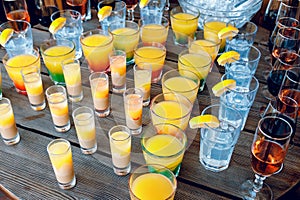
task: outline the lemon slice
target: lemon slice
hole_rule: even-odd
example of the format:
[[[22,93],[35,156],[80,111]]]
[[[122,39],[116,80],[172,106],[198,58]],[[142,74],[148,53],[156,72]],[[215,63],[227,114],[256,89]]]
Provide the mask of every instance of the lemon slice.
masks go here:
[[[50,26],[49,27],[49,32],[53,34],[54,34],[65,25],[66,21],[66,18],[62,17],[60,17],[58,18],[53,21],[52,22]]]
[[[223,38],[233,37],[237,35],[239,31],[236,27],[232,26],[228,26],[224,28],[219,31],[218,34],[219,39],[225,39]]]
[[[238,52],[234,51],[230,51],[223,53],[217,60],[218,64],[222,66],[223,66],[227,63],[231,63],[235,61],[235,60],[239,60],[240,58],[240,54]]]
[[[0,43],[2,46],[6,46],[5,45],[10,38],[12,37],[14,30],[11,28],[6,28],[8,29],[4,29],[1,33],[0,38]]]
[[[212,128],[218,128],[220,123],[217,117],[213,115],[209,114],[204,114],[206,115],[202,115],[194,117],[189,121],[189,124],[190,128],[194,129],[199,128],[206,128],[208,126]]]
[[[110,6],[105,6],[103,7],[99,10],[97,15],[99,19],[99,22],[102,21],[109,16],[110,16],[110,15],[112,11],[112,7]]]
[[[141,0],[139,4],[140,8],[145,8],[143,7],[147,6],[150,1],[151,0]]]
[[[224,80],[220,82],[213,86],[212,90],[215,96],[218,97],[222,95],[223,93],[229,89],[235,89],[236,85],[236,81],[232,79],[228,79]]]

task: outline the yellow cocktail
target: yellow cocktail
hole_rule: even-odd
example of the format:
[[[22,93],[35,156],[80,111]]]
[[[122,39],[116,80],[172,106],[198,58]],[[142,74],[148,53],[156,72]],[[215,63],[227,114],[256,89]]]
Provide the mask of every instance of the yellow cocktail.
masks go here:
[[[86,32],[81,36],[80,40],[85,58],[86,58],[91,72],[100,72],[107,71],[109,68],[109,54],[112,52],[113,48],[113,37],[110,33],[106,33],[101,30],[93,30],[91,31]]]
[[[135,65],[134,68],[134,82],[135,88],[138,88],[142,90],[144,95],[143,96],[143,106],[148,106],[150,102],[150,97],[151,83],[152,69],[151,64],[145,63],[140,63],[140,65]]]
[[[109,56],[110,64],[111,75],[113,90],[113,92],[119,93],[123,93],[126,89],[126,54],[124,51],[120,50],[113,50]]]

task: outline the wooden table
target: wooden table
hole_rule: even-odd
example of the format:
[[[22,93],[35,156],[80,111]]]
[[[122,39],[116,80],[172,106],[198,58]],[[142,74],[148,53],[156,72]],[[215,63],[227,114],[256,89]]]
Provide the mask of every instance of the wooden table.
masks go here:
[[[112,126],[118,124],[125,124],[125,119],[122,96],[110,93],[112,112],[108,118],[96,118],[98,150],[94,155],[83,155],[80,150],[73,122],[71,130],[66,133],[58,133],[54,130],[48,105],[44,111],[38,112],[31,110],[27,97],[15,92],[12,82],[8,77],[6,72],[3,68],[3,95],[11,100],[17,124],[21,137],[20,143],[14,146],[7,146],[0,140],[0,183],[21,199],[129,199],[128,184],[129,175],[124,177],[116,176],[113,172],[107,132]],[[259,111],[260,107],[267,104],[267,100],[262,96],[262,88],[266,83],[262,73],[268,66],[264,59],[269,53],[267,49],[268,32],[260,27],[254,44],[262,51],[262,57],[256,75],[260,82],[260,88],[250,112],[245,128],[242,132],[235,148],[229,168],[222,172],[216,173],[205,170],[199,161],[199,130],[187,129],[186,133],[189,138],[189,145],[184,157],[180,173],[177,178],[178,186],[175,199],[240,199],[239,192],[240,185],[247,179],[253,179],[254,175],[250,163],[250,147],[259,118]],[[77,183],[76,187],[70,190],[60,190],[57,184],[46,149],[47,143],[56,138],[65,138],[71,142]],[[273,189],[275,199],[287,199],[287,193],[299,184],[300,176],[300,128],[295,137],[296,145],[288,152],[283,169],[280,173],[267,178],[265,182]],[[209,76],[204,91],[199,94],[193,110],[192,116],[199,115],[204,107],[213,103],[217,103],[218,99],[214,98],[211,92],[211,86],[220,80],[220,76],[224,71],[223,67],[215,66],[213,72]],[[74,108],[84,105],[93,107],[90,88],[88,78],[89,74],[86,61],[82,57],[82,81],[84,92],[84,98],[82,102],[78,103],[69,102],[70,114]],[[173,44],[172,35],[170,30],[167,46],[167,56],[164,71],[177,67],[177,61],[178,53],[184,49]],[[142,154],[139,136],[134,136],[132,146],[132,169],[136,168],[145,162]],[[34,40],[34,45],[39,46],[42,41],[50,37],[46,27],[36,26],[33,30]],[[43,63],[42,77],[45,89],[53,84],[50,80]],[[133,73],[132,66],[128,66],[127,73],[127,87],[133,87]],[[143,109],[143,127],[150,123],[149,107]],[[84,30],[94,29],[99,25],[95,19],[84,23]],[[152,84],[151,98],[161,92],[161,84]],[[1,48],[0,57],[4,56],[5,50]],[[4,68],[2,62],[0,67]]]

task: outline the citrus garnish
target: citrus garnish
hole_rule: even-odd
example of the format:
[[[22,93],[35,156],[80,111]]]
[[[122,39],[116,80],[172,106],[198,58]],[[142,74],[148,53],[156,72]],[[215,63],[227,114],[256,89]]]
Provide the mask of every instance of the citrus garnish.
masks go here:
[[[1,33],[0,38],[0,43],[2,46],[6,46],[5,45],[10,38],[12,37],[14,30],[11,28],[6,28],[8,29],[4,29]]]
[[[65,25],[66,21],[66,18],[62,17],[60,17],[58,18],[53,21],[52,22],[50,26],[49,27],[49,32],[53,34],[54,34]]]
[[[139,4],[140,8],[145,8],[143,7],[147,6],[150,1],[151,0],[141,0]]]
[[[231,63],[235,61],[240,59],[240,54],[238,52],[234,51],[230,51],[223,53],[217,60],[218,64],[222,66],[223,66],[227,63]]]
[[[236,27],[232,26],[228,26],[226,27],[225,27],[218,32],[218,37],[221,39],[232,37],[236,36],[237,35],[239,31]]]
[[[103,7],[99,10],[97,15],[99,19],[99,22],[102,21],[109,16],[110,16],[110,15],[112,11],[112,7],[110,6],[105,6]]]
[[[215,96],[219,97],[220,96],[226,91],[229,89],[235,89],[236,85],[236,81],[232,79],[227,79],[225,80],[224,80],[220,82],[213,86],[212,91],[213,92]]]
[[[202,115],[194,117],[189,121],[189,124],[190,128],[194,129],[199,128],[206,128],[208,126],[212,128],[220,127],[219,126],[220,123],[217,117],[213,115],[209,114],[204,114],[206,115]]]

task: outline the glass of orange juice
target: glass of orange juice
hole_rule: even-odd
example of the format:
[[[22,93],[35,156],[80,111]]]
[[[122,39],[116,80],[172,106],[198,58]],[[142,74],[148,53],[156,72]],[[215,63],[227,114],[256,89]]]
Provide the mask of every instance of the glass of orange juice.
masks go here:
[[[180,45],[185,46],[188,44],[188,38],[193,38],[194,34],[198,27],[198,21],[200,14],[198,10],[191,13],[185,12],[181,7],[177,6],[172,9],[170,13],[171,24],[174,34],[174,40],[176,45]]]
[[[161,165],[155,164],[145,165],[141,166],[134,171],[131,175],[129,181],[129,186],[130,196],[131,200],[152,199],[156,199],[173,200],[176,192],[177,184],[176,178],[172,171]]]
[[[113,36],[109,33],[108,32],[97,29],[85,32],[81,35],[80,40],[82,47],[83,53],[88,63],[89,68],[91,72],[103,72],[108,70],[109,68],[109,53],[112,52],[113,48]]]
[[[56,84],[63,85],[65,85],[65,81],[63,73],[62,64],[63,60],[75,58],[75,56],[76,50],[75,45],[72,41],[64,39],[56,39],[58,40],[50,39],[52,40],[47,40],[43,42],[40,46],[41,51],[44,62],[47,68],[50,75],[51,80]]]
[[[166,50],[165,46],[160,43],[154,42],[150,42],[152,43],[143,44],[145,43],[139,43],[136,47],[134,51],[134,56],[135,64],[138,65],[142,63],[150,63],[152,66],[152,73],[151,82],[156,83],[161,79],[162,71],[164,65],[166,54]]]
[[[152,124],[160,124],[165,123],[172,124],[184,130],[187,128],[191,113],[192,109],[192,104],[190,100],[186,97],[181,94],[175,93],[161,93],[156,96],[152,99],[150,107],[150,111],[152,122]]]
[[[11,57],[7,54],[3,57],[3,63],[10,78],[13,82],[15,86],[17,92],[21,94],[27,94],[23,79],[21,74],[21,70],[26,68],[30,68],[36,65],[39,69],[40,67],[40,57],[38,49],[33,49],[32,52],[24,53],[26,54],[21,54]]]

